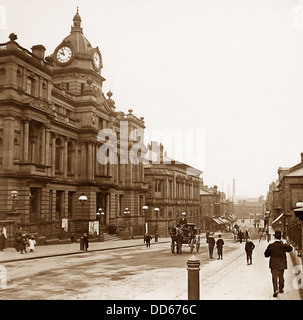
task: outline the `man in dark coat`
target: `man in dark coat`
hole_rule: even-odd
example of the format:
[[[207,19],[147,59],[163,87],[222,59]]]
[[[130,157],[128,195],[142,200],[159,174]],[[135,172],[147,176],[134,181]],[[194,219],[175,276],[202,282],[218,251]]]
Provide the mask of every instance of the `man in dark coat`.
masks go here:
[[[222,238],[221,239],[221,235],[218,235],[219,238],[216,243],[217,247],[218,257],[218,259],[223,259],[223,248],[224,242]]]
[[[210,233],[207,240],[208,245],[209,249],[209,256],[212,260],[213,258],[213,252],[215,244],[215,240],[213,236],[213,233]]]
[[[247,265],[251,265],[252,263],[252,253],[255,247],[254,243],[250,240],[248,238],[245,245],[246,257],[247,261]]]
[[[292,247],[288,244],[286,244],[281,241],[281,231],[275,231],[274,237],[276,238],[276,241],[268,245],[268,246],[264,253],[265,257],[270,257],[269,263],[269,267],[271,270],[272,276],[272,280],[274,292],[273,296],[276,297],[278,296],[278,290],[279,288],[279,293],[283,293],[284,285],[284,270],[287,269],[287,261],[286,252],[292,252]]]
[[[146,247],[150,247],[150,242],[152,238],[147,232],[145,235],[145,236],[144,240],[146,244]]]

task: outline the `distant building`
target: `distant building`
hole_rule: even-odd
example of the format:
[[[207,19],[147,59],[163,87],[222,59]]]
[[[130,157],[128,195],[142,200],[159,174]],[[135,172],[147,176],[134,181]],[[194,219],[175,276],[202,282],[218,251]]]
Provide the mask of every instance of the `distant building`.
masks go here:
[[[144,165],[145,182],[148,184],[148,191],[145,197],[146,203],[148,207],[147,217],[150,232],[154,234],[157,226],[159,231],[160,236],[169,236],[169,231],[172,226],[176,226],[181,218],[181,213],[186,211],[187,217],[187,221],[195,223],[199,226],[200,222],[199,212],[200,200],[199,193],[202,182],[201,171],[186,164],[178,162],[176,159],[169,158],[164,151],[163,145],[156,142],[151,142],[148,147],[148,151],[146,157],[149,163]],[[153,208],[161,209],[157,215]]]
[[[282,230],[284,237],[290,236],[288,237],[298,251],[299,257],[302,253],[302,237],[303,239],[302,222],[300,216],[295,214],[294,210],[297,209],[296,204],[299,202],[303,202],[303,153],[301,153],[301,161],[295,166],[287,168],[278,167],[278,177],[277,182],[270,184],[267,199],[267,204],[268,208],[271,212],[272,228]]]
[[[204,231],[214,230],[223,228],[228,225],[232,224],[235,220],[234,213],[234,205],[232,201],[226,199],[225,194],[219,191],[216,185],[212,187],[203,186],[200,192],[200,211],[201,221],[200,228]]]
[[[263,219],[265,211],[265,201],[263,197],[262,196],[257,199],[245,199],[238,201],[238,203],[234,205],[234,213],[237,219],[254,218],[259,218]]]

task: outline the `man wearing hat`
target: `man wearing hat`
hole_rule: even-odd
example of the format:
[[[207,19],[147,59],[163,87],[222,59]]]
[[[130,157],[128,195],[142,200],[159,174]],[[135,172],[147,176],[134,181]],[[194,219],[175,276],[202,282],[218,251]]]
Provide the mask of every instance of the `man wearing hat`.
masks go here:
[[[274,292],[273,297],[277,297],[279,289],[279,293],[283,293],[284,283],[284,270],[287,269],[287,263],[286,252],[292,252],[292,247],[288,244],[284,244],[281,240],[281,231],[275,231],[274,236],[276,241],[268,245],[268,246],[264,253],[265,257],[270,257],[269,263],[269,267],[271,270],[272,276],[272,280]]]

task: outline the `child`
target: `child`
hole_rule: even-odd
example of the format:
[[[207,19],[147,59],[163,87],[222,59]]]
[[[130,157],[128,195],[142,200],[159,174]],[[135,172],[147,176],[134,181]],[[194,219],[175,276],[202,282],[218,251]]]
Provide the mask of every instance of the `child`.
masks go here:
[[[29,240],[29,246],[30,252],[34,252],[34,247],[36,243],[36,242],[35,238],[32,234]]]

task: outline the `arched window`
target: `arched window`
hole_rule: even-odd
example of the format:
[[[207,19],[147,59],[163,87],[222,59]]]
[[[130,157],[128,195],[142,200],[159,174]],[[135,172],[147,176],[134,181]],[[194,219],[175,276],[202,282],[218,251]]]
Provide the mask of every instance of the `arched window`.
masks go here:
[[[20,152],[19,154],[19,139],[16,137],[15,136],[14,143],[14,157],[13,157],[14,159],[19,160],[20,157],[19,156]]]
[[[73,141],[69,141],[67,145],[67,173],[69,174],[73,174],[74,172],[74,161],[75,153],[74,146],[72,142]]]
[[[29,152],[29,162],[32,163],[36,163],[36,152],[37,134],[37,129],[34,125],[30,124],[29,127],[29,146],[28,144]]]
[[[62,166],[63,155],[62,148],[62,142],[60,138],[57,138],[55,144],[55,170],[58,171],[62,171],[63,167]]]

